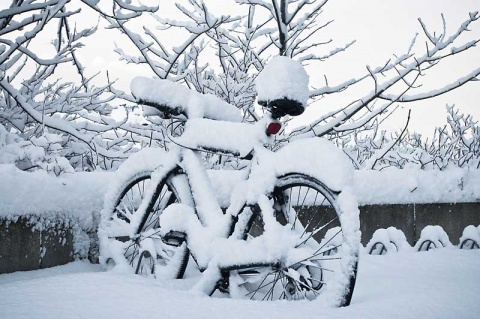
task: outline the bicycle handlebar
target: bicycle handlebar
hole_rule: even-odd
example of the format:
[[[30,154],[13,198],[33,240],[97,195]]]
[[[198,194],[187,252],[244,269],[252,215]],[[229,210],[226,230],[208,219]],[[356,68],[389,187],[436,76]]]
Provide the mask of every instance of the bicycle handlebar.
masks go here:
[[[243,118],[239,109],[215,96],[210,94],[202,94],[189,89],[177,83],[161,79],[152,79],[144,77],[135,77],[131,83],[131,91],[138,103],[153,107],[167,116],[165,117],[183,115],[189,118],[203,118],[233,122],[241,122]]]

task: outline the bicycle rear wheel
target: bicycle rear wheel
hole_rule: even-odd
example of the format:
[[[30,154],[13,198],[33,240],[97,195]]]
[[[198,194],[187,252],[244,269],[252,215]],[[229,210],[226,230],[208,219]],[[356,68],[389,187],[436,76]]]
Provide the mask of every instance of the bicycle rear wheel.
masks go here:
[[[151,171],[142,171],[130,177],[124,182],[124,186],[118,195],[112,208],[107,211],[106,222],[103,230],[104,234],[100,239],[104,241],[100,247],[104,247],[103,258],[110,268],[114,265],[128,265],[131,270],[140,275],[179,279],[183,277],[189,259],[189,251],[185,243],[175,246],[165,244],[159,234],[160,225],[159,218],[164,209],[169,205],[181,201],[173,185],[171,177],[164,180],[158,185],[151,185]],[[145,213],[142,217],[133,215],[140,214],[137,210],[145,200],[149,200]],[[132,233],[131,221],[135,218],[139,218],[141,222],[138,228]],[[154,195],[151,199],[146,198],[147,191],[152,187],[156,187]]]
[[[230,282],[232,293],[254,300],[272,300],[285,299],[292,300],[325,298],[328,303],[338,306],[346,306],[350,304],[355,284],[358,258],[359,237],[357,242],[351,240],[345,235],[358,232],[358,223],[351,223],[345,220],[341,206],[338,202],[339,193],[334,192],[317,179],[301,174],[288,174],[278,179],[276,186],[271,196],[277,221],[285,227],[289,227],[296,236],[296,242],[294,254],[299,254],[288,261],[280,261],[274,266],[263,266],[232,270],[230,274]],[[247,237],[253,237],[263,235],[263,224],[261,216],[252,216],[252,222]]]

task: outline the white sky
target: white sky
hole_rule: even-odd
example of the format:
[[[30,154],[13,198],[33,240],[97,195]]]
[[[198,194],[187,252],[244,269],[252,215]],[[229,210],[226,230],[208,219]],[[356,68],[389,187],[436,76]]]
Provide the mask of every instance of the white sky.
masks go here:
[[[447,22],[447,30],[453,32],[468,16],[468,12],[480,10],[480,1],[476,0],[337,0],[330,0],[325,9],[323,21],[336,20],[322,35],[322,40],[333,39],[336,47],[355,39],[357,43],[346,52],[308,69],[312,84],[318,86],[322,84],[323,74],[327,75],[330,84],[341,82],[364,72],[366,65],[375,66],[381,65],[394,54],[404,53],[415,33],[421,31],[417,18],[421,17],[431,27],[441,31],[441,21],[440,14],[444,12]],[[463,112],[471,114],[480,121],[480,82],[467,84],[456,91],[443,96],[419,103],[403,104],[404,111],[397,111],[387,125],[389,129],[397,129],[403,126],[408,108],[412,108],[412,116],[410,128],[422,133],[430,135],[434,127],[446,123],[445,103],[454,104]],[[140,74],[147,76],[153,75],[152,71],[125,64],[112,52],[115,42],[123,47],[124,37],[109,30],[101,30],[86,42],[86,47],[78,51],[89,74],[93,74],[99,71],[109,70],[110,78],[119,78],[118,87],[128,90],[130,79],[134,76]],[[468,54],[462,55],[461,59],[452,59],[452,63],[443,63],[437,67],[442,71],[432,74],[427,90],[433,89],[442,84],[448,83],[474,69],[480,67],[480,50],[476,48]],[[238,14],[238,7],[233,0],[204,0],[210,9],[221,14]],[[312,105],[305,114],[297,118],[293,124],[307,123],[326,111],[317,105]],[[143,3],[153,4],[160,3],[160,15],[172,15],[173,0],[144,0]],[[330,99],[322,101],[322,105],[330,105],[334,108],[343,106],[352,100]],[[96,16],[90,16],[83,21],[78,21],[79,25],[97,22]],[[471,36],[480,37],[480,22],[477,22]],[[10,1],[0,0],[0,9],[8,7]]]
[[[416,32],[421,32],[418,20],[419,16],[426,24],[441,31],[441,12],[445,15],[447,23],[447,31],[452,32],[468,17],[468,12],[480,11],[480,1],[476,0],[376,0],[333,0],[324,12],[336,20],[332,37],[337,40],[354,38],[358,43],[338,59],[339,63],[331,61],[328,71],[338,70],[338,65],[342,65],[342,75],[355,70],[365,70],[365,65],[375,66],[380,65],[395,53],[399,54],[405,51],[411,39]],[[446,124],[445,104],[455,104],[465,113],[473,114],[476,119],[480,121],[480,82],[468,84],[456,91],[430,100],[417,103],[403,104],[404,112],[397,111],[394,117],[394,121],[390,121],[391,128],[403,126],[406,120],[407,109],[412,108],[412,116],[410,127],[419,132],[430,135],[435,126]],[[431,83],[430,90],[444,83],[449,83],[458,77],[480,66],[480,50],[476,49],[467,55],[450,63],[438,66],[442,72],[431,75],[436,80]],[[478,38],[480,34],[480,23],[477,24],[474,34]]]

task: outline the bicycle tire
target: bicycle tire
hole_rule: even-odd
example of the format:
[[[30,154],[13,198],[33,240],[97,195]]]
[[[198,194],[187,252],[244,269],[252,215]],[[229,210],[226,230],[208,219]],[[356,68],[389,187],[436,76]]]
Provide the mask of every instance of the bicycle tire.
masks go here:
[[[110,247],[103,252],[103,259],[110,263],[109,268],[112,268],[112,260],[115,265],[120,264],[127,265],[137,274],[149,275],[178,279],[183,277],[187,266],[190,253],[185,244],[176,247],[165,244],[159,234],[159,217],[163,210],[170,204],[181,200],[172,182],[172,177],[168,176],[157,185],[153,196],[148,203],[144,216],[139,216],[141,222],[135,233],[131,236],[130,222],[142,202],[146,198],[145,193],[150,186],[152,171],[139,171],[125,179],[119,193],[115,196],[114,205],[104,213],[105,224],[103,228],[104,235],[98,238],[106,242],[100,243],[100,247]]]
[[[342,253],[342,248],[350,244],[343,235],[345,231],[350,234],[360,229],[346,229],[346,227],[357,227],[358,223],[342,223],[340,217],[343,212],[337,201],[339,193],[335,192],[315,178],[303,174],[291,173],[278,178],[275,189],[271,195],[278,222],[285,226],[289,224],[299,234],[298,248],[305,248],[314,249],[311,257],[293,264],[276,267],[252,267],[230,271],[230,286],[231,292],[238,296],[242,294],[244,298],[257,300],[298,299],[316,299],[325,292],[325,298],[334,298],[333,306],[349,306],[355,286],[358,260],[359,237],[351,254]],[[260,236],[262,231],[261,219],[257,216],[253,216],[247,236]],[[338,282],[336,278],[341,278],[342,282]],[[301,204],[295,200],[302,200]],[[330,292],[326,293],[330,286]],[[333,304],[330,299],[328,303]]]
[[[480,249],[480,245],[478,242],[473,239],[468,238],[464,240],[461,243],[459,248],[462,249]]]

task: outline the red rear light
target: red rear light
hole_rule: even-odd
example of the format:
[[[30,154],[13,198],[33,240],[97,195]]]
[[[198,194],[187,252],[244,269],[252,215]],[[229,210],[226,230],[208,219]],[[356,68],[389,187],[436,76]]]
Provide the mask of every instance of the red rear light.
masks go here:
[[[267,128],[266,133],[268,136],[277,134],[277,133],[281,130],[282,126],[280,122],[273,122],[269,124]]]

